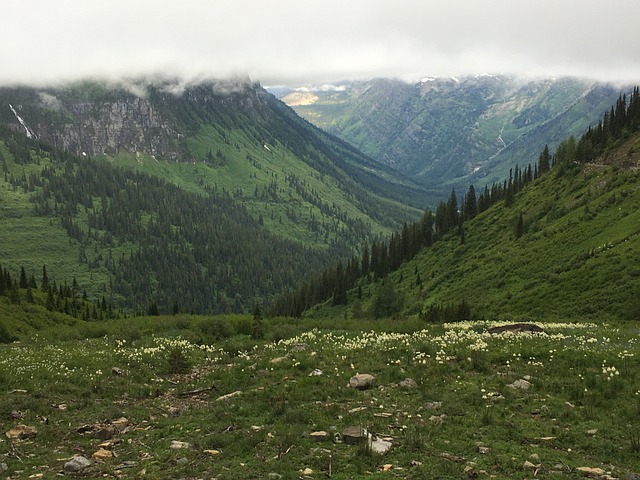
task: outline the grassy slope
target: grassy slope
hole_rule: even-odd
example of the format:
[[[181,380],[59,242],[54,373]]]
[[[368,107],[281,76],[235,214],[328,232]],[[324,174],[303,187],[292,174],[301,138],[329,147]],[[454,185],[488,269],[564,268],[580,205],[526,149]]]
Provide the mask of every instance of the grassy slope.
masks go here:
[[[86,324],[64,330],[67,340],[43,338],[17,345],[0,346],[0,416],[4,433],[20,424],[35,427],[36,435],[21,442],[0,438],[0,463],[7,463],[9,478],[56,475],[74,454],[89,458],[103,447],[112,457],[94,462],[80,477],[112,476],[170,478],[262,479],[273,473],[284,480],[301,479],[303,469],[312,469],[311,479],[327,476],[339,480],[358,478],[465,478],[473,476],[518,479],[545,477],[582,478],[579,467],[600,468],[616,479],[640,471],[638,434],[640,363],[631,351],[637,347],[637,324],[542,324],[548,334],[491,337],[482,323],[435,326],[408,334],[372,331],[367,323],[352,325],[356,330],[309,331],[278,343],[252,341],[242,334],[202,346],[194,342],[205,332],[220,325],[237,326],[251,319],[239,317],[212,318],[180,316]],[[392,441],[392,449],[384,455],[373,454],[362,446],[347,445],[337,440],[344,428],[357,425]],[[359,392],[346,386],[355,372],[374,373],[379,387]],[[308,435],[317,429],[328,432],[330,441],[315,443]],[[531,384],[527,391],[508,387],[525,376]],[[398,384],[408,376],[416,381],[415,389],[404,389]],[[172,441],[187,442],[186,448],[171,449]],[[110,373],[113,366],[123,369],[122,376]],[[266,324],[270,337],[279,326]],[[224,400],[217,397],[236,392],[235,396]],[[308,375],[318,367],[323,375]]]
[[[517,195],[513,207],[506,208],[502,201],[464,225],[465,243],[456,234],[447,237],[421,252],[414,260],[405,264],[391,276],[404,300],[404,315],[413,315],[425,310],[429,305],[468,302],[476,315],[486,318],[548,318],[587,317],[598,319],[635,317],[638,313],[637,293],[640,289],[640,274],[636,260],[640,252],[640,173],[635,170],[603,165],[574,168],[560,177],[556,170],[529,185]],[[380,284],[362,283],[364,299],[362,307],[365,312]],[[330,316],[349,313],[321,306],[309,315],[316,316]],[[617,152],[638,151],[640,136],[627,141]],[[524,219],[526,233],[518,240],[515,236],[515,225],[520,212]],[[420,275],[421,286],[416,285],[416,273]]]

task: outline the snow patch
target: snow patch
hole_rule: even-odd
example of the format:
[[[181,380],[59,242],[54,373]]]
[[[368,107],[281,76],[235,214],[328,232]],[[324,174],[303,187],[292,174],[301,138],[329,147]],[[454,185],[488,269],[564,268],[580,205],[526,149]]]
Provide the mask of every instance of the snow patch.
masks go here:
[[[433,82],[437,80],[437,77],[423,77],[425,78],[421,79],[421,83]]]
[[[9,107],[13,113],[16,118],[25,130],[28,138],[37,138],[37,137],[33,131],[26,123],[17,113],[13,106],[9,103]]]
[[[450,79],[454,81],[456,83],[460,83],[460,81],[457,77],[453,76],[450,76]]]
[[[267,151],[271,152],[271,150],[265,143],[263,146]]]

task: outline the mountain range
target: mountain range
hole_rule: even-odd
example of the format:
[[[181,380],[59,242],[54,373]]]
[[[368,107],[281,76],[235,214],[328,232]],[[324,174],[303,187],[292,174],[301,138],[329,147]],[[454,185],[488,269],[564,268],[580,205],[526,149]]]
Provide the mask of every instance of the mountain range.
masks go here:
[[[434,198],[444,198],[452,187],[464,192],[470,183],[483,186],[506,178],[510,168],[532,162],[547,143],[554,152],[556,146],[569,135],[580,135],[599,120],[601,116],[616,100],[620,92],[629,88],[575,78],[556,78],[532,80],[502,75],[480,75],[467,77],[425,78],[416,84],[387,78],[287,89],[273,89],[274,93],[307,120],[348,142],[366,154],[394,168],[428,187]]]

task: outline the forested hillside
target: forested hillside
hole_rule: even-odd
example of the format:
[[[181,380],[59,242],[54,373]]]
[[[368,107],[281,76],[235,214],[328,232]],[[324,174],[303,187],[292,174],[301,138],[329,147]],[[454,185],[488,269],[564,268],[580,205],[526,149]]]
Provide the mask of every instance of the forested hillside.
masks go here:
[[[640,90],[636,87],[630,96],[622,95],[597,125],[577,140],[572,136],[560,143],[554,155],[546,145],[534,162],[511,170],[508,180],[481,189],[479,195],[471,185],[463,197],[453,191],[446,202],[441,202],[434,213],[427,211],[420,222],[406,225],[387,242],[377,242],[345,267],[341,263],[277,301],[273,313],[366,317],[416,315],[430,321],[499,317],[528,319],[548,317],[636,318],[640,313],[636,292],[640,289],[636,259],[640,251],[640,172]]]

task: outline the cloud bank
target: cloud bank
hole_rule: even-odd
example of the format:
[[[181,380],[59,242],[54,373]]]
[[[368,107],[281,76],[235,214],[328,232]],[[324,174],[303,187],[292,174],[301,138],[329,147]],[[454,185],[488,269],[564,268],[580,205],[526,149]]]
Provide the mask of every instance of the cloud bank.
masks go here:
[[[6,8],[0,35],[0,83],[46,84],[91,77],[112,79],[157,75],[190,79],[246,75],[267,85],[293,85],[377,77],[393,77],[415,80],[428,75],[441,76],[491,72],[530,76],[573,75],[609,81],[640,82],[640,56],[635,53],[636,35],[640,4],[637,0],[613,0],[609,2],[590,0],[539,0],[532,2],[513,0],[449,0],[436,3],[419,0],[304,0],[126,0],[91,2],[84,0],[21,0]]]

